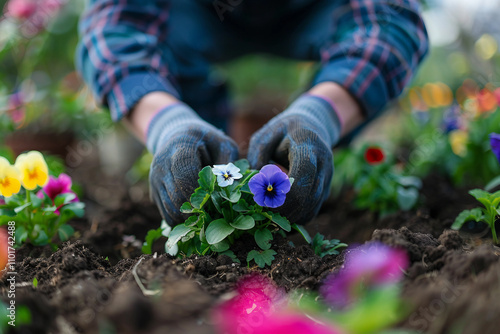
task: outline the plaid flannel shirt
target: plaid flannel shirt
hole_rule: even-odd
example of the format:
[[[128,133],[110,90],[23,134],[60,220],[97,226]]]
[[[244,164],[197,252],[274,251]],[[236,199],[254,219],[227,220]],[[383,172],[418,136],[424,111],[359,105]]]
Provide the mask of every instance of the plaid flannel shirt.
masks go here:
[[[419,3],[415,0],[300,0],[278,1],[276,5],[266,5],[266,1],[255,0],[254,5],[246,6],[244,0],[238,5],[234,1],[178,0],[187,3],[199,3],[199,10],[189,10],[189,14],[203,26],[207,21],[206,29],[200,28],[189,31],[193,24],[176,23],[174,27],[170,25],[178,11],[173,10],[176,0],[92,0],[80,23],[81,40],[77,53],[77,67],[99,101],[110,109],[113,119],[117,121],[127,114],[145,94],[155,91],[167,92],[194,106],[182,85],[184,73],[196,72],[197,62],[202,63],[201,69],[208,64],[229,59],[250,52],[268,52],[292,58],[306,59],[321,62],[321,67],[312,84],[329,81],[338,83],[347,89],[361,104],[367,117],[371,118],[384,108],[387,102],[400,94],[428,50],[428,38],[419,10]],[[286,31],[270,42],[262,42],[273,47],[259,47],[259,35],[263,39],[284,24],[288,24],[290,35],[299,37],[276,49],[276,41],[289,38]],[[178,41],[169,42],[169,35],[185,31],[191,37],[193,46],[188,52],[176,50]],[[234,37],[233,41],[211,46],[208,41],[230,30]],[[176,61],[176,56],[181,52],[185,53],[181,57],[191,58],[182,70],[177,69],[185,60]],[[201,70],[195,75],[208,78],[207,71]],[[308,15],[313,17],[304,23],[300,20]],[[204,91],[198,91],[195,95],[204,96]],[[304,25],[309,27],[301,32]],[[175,32],[172,28],[183,29]],[[256,37],[250,34],[255,31]]]

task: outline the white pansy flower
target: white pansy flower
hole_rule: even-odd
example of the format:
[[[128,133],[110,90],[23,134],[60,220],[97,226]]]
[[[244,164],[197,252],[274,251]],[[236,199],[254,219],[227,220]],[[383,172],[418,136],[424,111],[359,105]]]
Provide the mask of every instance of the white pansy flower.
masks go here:
[[[217,176],[217,182],[220,187],[225,187],[233,184],[234,180],[239,179],[243,176],[239,171],[241,170],[232,163],[228,163],[227,165],[215,165],[212,169],[213,174]]]

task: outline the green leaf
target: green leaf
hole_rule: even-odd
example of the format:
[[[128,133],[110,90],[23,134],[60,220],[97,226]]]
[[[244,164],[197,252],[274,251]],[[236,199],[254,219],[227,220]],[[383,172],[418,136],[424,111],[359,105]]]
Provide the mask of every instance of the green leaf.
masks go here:
[[[212,169],[210,166],[206,166],[198,173],[199,177],[198,182],[201,188],[205,190],[210,193],[214,192],[214,188],[216,180],[216,176],[213,174]]]
[[[241,230],[247,230],[252,229],[255,225],[255,221],[251,216],[243,215],[239,215],[234,221],[229,224],[236,229]]]
[[[254,235],[254,238],[257,244],[260,248],[264,250],[268,250],[271,246],[271,240],[273,240],[273,236],[271,232],[267,229],[263,228],[256,231]]]
[[[233,251],[229,250],[226,251],[221,253],[223,255],[225,255],[229,257],[234,261],[232,262],[240,263],[242,262],[236,257],[236,256]]]
[[[290,188],[292,186],[294,182],[294,178],[292,177],[289,178],[290,184]]]
[[[191,197],[190,199],[192,206],[198,209],[201,209],[206,202],[207,202],[210,197],[210,194],[205,190],[200,187],[195,190],[195,191]]]
[[[215,252],[220,253],[226,251],[230,248],[229,242],[226,240],[222,240],[222,241],[212,245],[209,247]]]
[[[247,256],[247,260],[248,264],[251,260],[254,260],[257,265],[261,268],[265,268],[266,264],[270,266],[275,258],[274,257],[277,253],[273,250],[269,249],[264,251],[259,252],[255,250],[250,251]]]
[[[275,223],[284,230],[288,232],[292,231],[291,230],[291,226],[290,223],[287,218],[281,216],[280,214],[276,213],[272,213],[272,221]]]
[[[234,228],[227,223],[225,219],[221,218],[213,221],[209,224],[205,232],[207,242],[211,245],[218,243],[224,239],[234,231]]]
[[[259,213],[254,213],[253,215],[252,213],[252,218],[256,221],[262,221],[268,219],[265,216]]]
[[[418,200],[419,194],[418,190],[415,188],[405,188],[401,186],[400,185],[397,189],[397,199],[398,205],[400,209],[405,211],[409,210],[414,207]]]
[[[20,206],[19,206],[14,209],[15,213],[19,213],[20,212],[31,205],[33,203],[29,202],[24,204]]]
[[[34,208],[40,208],[42,204],[42,199],[41,199],[36,196],[32,196],[31,199],[33,209]]]
[[[64,242],[65,241],[69,240],[69,238],[73,235],[75,231],[74,230],[70,225],[64,224],[58,228],[58,233],[60,240]]]
[[[312,239],[307,231],[304,227],[304,226],[296,224],[294,224],[293,223],[292,228],[299,232],[308,243],[311,244],[312,240]]]
[[[241,196],[241,192],[240,189],[236,189],[229,194],[229,196],[223,191],[220,192],[221,197],[231,202],[232,203],[236,203],[240,200]]]
[[[76,198],[76,195],[73,193],[64,193],[56,196],[56,197],[54,200],[54,206],[58,207],[64,204],[68,204],[69,203]]]
[[[24,226],[20,226],[18,227],[16,227],[16,232],[15,236],[16,242],[17,245],[21,245],[26,241],[28,237],[28,233]]]
[[[222,208],[221,208],[223,200],[219,193],[220,192],[214,191],[211,195],[212,202],[219,213],[222,213]]]
[[[66,212],[70,212],[74,213],[77,217],[81,217],[80,218],[84,216],[84,212],[85,204],[81,202],[73,202],[63,206],[60,211],[62,213]]]
[[[181,212],[184,213],[193,213],[193,207],[190,202],[187,202],[183,203],[180,209]]]
[[[151,254],[152,252],[152,247],[153,243],[161,237],[163,231],[161,227],[157,229],[149,230],[145,238],[145,240],[142,247],[142,252],[145,254]]]
[[[192,215],[185,220],[184,225],[191,227],[196,225],[198,222],[200,218],[200,216]]]
[[[412,176],[399,176],[397,179],[398,182],[401,186],[406,187],[414,187],[418,189],[420,189],[422,186],[422,182],[418,177]]]
[[[451,228],[455,230],[459,230],[463,225],[465,223],[469,221],[473,221],[478,222],[482,221],[484,218],[483,213],[482,215],[482,210],[478,208],[475,208],[471,210],[465,210],[460,213],[455,220],[456,221],[452,224]]]
[[[480,189],[472,189],[474,190],[470,190],[469,193],[471,195],[475,198],[486,207],[488,207],[492,205],[491,200],[491,194],[488,192],[484,191]]]
[[[45,231],[41,230],[40,232],[39,230],[38,236],[34,241],[33,239],[33,244],[37,246],[43,246],[48,244],[49,240],[49,239]]]
[[[248,204],[244,199],[240,199],[234,206],[233,204],[233,210],[237,212],[246,212],[250,210],[250,208]]]
[[[36,277],[34,277],[32,283],[34,289],[35,287],[35,290],[38,286],[38,281]]]
[[[497,176],[492,180],[485,186],[485,190],[489,192],[490,191],[499,186],[500,186],[500,176]]]
[[[250,168],[250,164],[249,164],[248,160],[244,159],[241,159],[234,162],[234,165],[240,169],[240,173],[243,174]]]
[[[191,228],[183,224],[182,224],[175,226],[170,233],[165,247],[170,249],[175,245],[176,245],[181,238],[188,234],[191,230]]]

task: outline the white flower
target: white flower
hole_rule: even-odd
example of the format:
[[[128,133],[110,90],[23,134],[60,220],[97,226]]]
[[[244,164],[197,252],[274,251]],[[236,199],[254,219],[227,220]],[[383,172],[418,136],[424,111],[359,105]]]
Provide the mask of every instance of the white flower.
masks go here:
[[[161,223],[162,235],[168,238],[172,229],[172,227],[164,220],[163,219]],[[178,252],[178,245],[176,244],[172,245],[174,246],[169,247],[168,240],[165,244],[165,250],[167,254],[174,256],[176,256]]]
[[[220,187],[225,187],[233,184],[234,180],[242,177],[241,173],[238,172],[241,170],[232,163],[228,163],[227,165],[215,165],[212,169],[213,174],[217,176],[217,182]]]

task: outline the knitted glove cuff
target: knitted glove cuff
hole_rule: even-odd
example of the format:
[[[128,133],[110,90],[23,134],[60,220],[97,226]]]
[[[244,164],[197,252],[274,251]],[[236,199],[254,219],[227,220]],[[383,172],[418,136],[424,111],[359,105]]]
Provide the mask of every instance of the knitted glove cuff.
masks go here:
[[[187,126],[200,125],[205,125],[206,123],[190,107],[183,103],[175,103],[177,104],[170,105],[160,110],[151,120],[149,124],[146,138],[146,145],[149,151],[153,154],[167,142],[171,138],[173,134],[180,131]]]
[[[305,94],[300,97],[289,106],[279,117],[284,117],[288,115],[297,115],[304,116],[311,120],[317,126],[319,133],[324,140],[332,147],[339,141],[342,125],[341,119],[335,109],[333,102],[330,100],[321,96]]]

